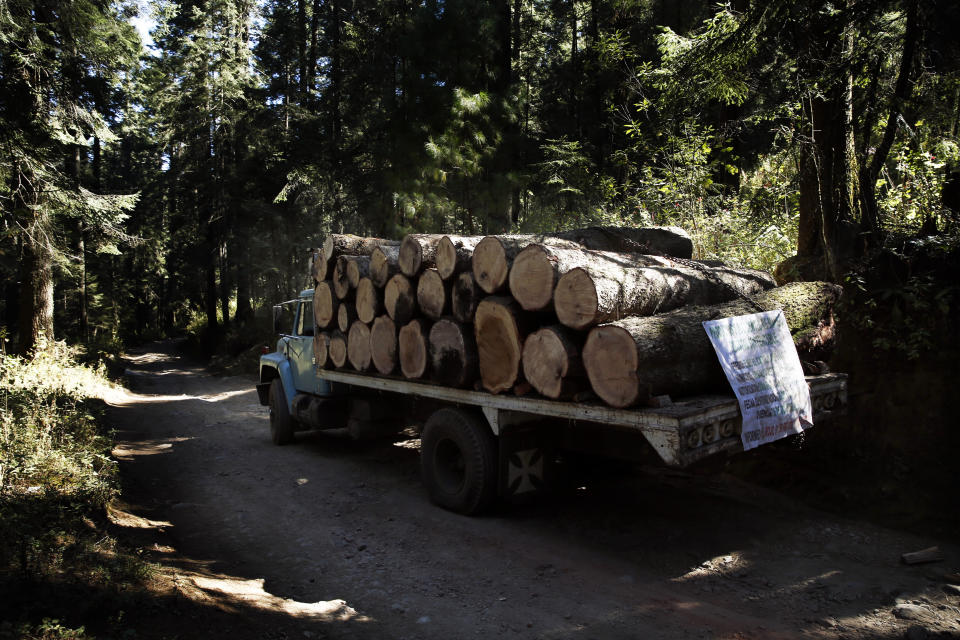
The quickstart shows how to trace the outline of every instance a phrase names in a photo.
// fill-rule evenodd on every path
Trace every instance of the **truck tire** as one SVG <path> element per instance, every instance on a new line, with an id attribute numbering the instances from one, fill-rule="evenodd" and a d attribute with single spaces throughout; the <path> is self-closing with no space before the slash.
<path id="1" fill-rule="evenodd" d="M 431 415 L 423 429 L 421 441 L 421 468 L 422 478 L 432 502 L 448 510 L 467 515 L 477 514 L 491 505 L 497 494 L 497 448 L 495 439 L 485 421 L 476 414 L 453 408 L 442 408 Z"/>
<path id="2" fill-rule="evenodd" d="M 275 378 L 271 383 L 269 395 L 270 419 L 270 431 L 272 442 L 277 445 L 284 445 L 292 442 L 294 438 L 294 429 L 293 420 L 290 414 L 283 385 L 279 378 Z"/>

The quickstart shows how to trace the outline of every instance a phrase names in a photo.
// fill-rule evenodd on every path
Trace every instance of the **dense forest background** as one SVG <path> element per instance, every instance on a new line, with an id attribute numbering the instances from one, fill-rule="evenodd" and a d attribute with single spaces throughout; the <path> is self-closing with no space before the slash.
<path id="1" fill-rule="evenodd" d="M 817 277 L 847 283 L 849 291 L 884 291 L 889 303 L 855 319 L 872 327 L 892 307 L 944 310 L 954 301 L 956 285 L 935 285 L 939 267 L 917 271 L 917 264 L 951 254 L 957 243 L 960 89 L 960 7 L 951 0 L 739 0 L 718 6 L 713 0 L 271 0 L 158 0 L 145 4 L 107 0 L 0 0 L 0 269 L 4 284 L 0 314 L 3 336 L 22 353 L 51 338 L 109 346 L 193 329 L 212 350 L 305 284 L 307 251 L 332 230 L 395 237 L 411 231 L 478 233 L 566 228 L 594 224 L 678 224 L 693 235 L 698 256 L 773 270 L 783 279 Z M 932 346 L 935 328 L 900 320 L 911 332 L 902 338 L 881 330 L 876 338 L 915 357 Z M 138 13 L 154 23 L 149 51 L 131 22 Z"/>

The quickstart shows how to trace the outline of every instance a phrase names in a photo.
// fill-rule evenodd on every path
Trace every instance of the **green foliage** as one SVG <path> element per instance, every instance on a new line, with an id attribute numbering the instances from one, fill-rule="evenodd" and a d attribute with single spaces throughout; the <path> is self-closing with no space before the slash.
<path id="1" fill-rule="evenodd" d="M 56 570 L 62 562 L 63 541 L 73 536 L 65 532 L 93 510 L 103 509 L 115 493 L 115 464 L 109 456 L 111 440 L 101 432 L 97 422 L 97 400 L 110 388 L 101 371 L 76 365 L 62 346 L 41 352 L 31 361 L 5 355 L 0 357 L 0 461 L 0 522 L 3 544 L 0 561 L 4 567 L 15 561 L 24 574 Z"/>

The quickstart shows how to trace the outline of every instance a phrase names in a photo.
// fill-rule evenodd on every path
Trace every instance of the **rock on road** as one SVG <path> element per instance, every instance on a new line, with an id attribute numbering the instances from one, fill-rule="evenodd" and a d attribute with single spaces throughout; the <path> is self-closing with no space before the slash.
<path id="1" fill-rule="evenodd" d="M 502 507 L 490 516 L 469 519 L 431 506 L 419 481 L 417 439 L 358 443 L 326 433 L 298 434 L 296 444 L 276 448 L 269 441 L 267 410 L 258 404 L 253 377 L 219 377 L 178 356 L 172 343 L 164 343 L 130 354 L 127 376 L 132 390 L 112 400 L 108 416 L 118 435 L 116 449 L 130 512 L 124 526 L 155 528 L 170 544 L 153 544 L 148 557 L 173 571 L 181 593 L 237 616 L 229 637 L 261 637 L 263 632 L 243 621 L 270 614 L 278 638 L 678 638 L 960 638 L 960 599 L 942 576 L 957 569 L 960 552 L 955 545 L 829 515 L 799 505 L 779 495 L 723 475 L 706 477 L 647 468 L 592 473 L 579 490 L 531 505 Z M 936 565 L 903 566 L 899 554 L 939 544 L 947 558 Z"/>

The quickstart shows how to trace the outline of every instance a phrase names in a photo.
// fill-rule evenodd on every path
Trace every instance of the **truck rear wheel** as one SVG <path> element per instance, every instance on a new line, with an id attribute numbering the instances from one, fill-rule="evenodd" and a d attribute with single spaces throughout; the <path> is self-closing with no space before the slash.
<path id="1" fill-rule="evenodd" d="M 463 514 L 470 515 L 478 513 L 491 505 L 497 494 L 497 449 L 495 439 L 485 421 L 478 415 L 454 408 L 444 408 L 433 413 L 424 427 L 421 440 L 421 466 L 422 478 L 432 501 L 441 507 Z"/>
<path id="2" fill-rule="evenodd" d="M 294 437 L 293 419 L 290 414 L 283 385 L 279 378 L 275 378 L 271 384 L 269 393 L 270 423 L 270 430 L 272 442 L 277 445 L 284 445 L 293 441 Z"/>

